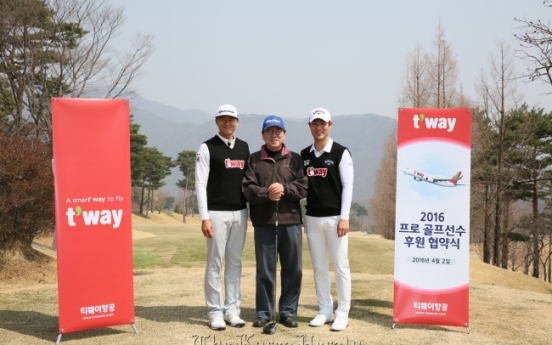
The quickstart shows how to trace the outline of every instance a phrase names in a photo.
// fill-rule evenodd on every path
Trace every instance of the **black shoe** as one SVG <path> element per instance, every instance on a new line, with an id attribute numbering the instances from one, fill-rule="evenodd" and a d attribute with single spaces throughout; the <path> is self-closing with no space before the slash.
<path id="1" fill-rule="evenodd" d="M 297 328 L 298 326 L 297 322 L 295 320 L 292 316 L 288 316 L 286 317 L 282 317 L 280 318 L 280 322 L 284 325 L 289 328 Z"/>
<path id="2" fill-rule="evenodd" d="M 263 317 L 258 317 L 254 320 L 253 325 L 253 327 L 264 327 L 267 323 L 268 321 L 269 320 Z"/>

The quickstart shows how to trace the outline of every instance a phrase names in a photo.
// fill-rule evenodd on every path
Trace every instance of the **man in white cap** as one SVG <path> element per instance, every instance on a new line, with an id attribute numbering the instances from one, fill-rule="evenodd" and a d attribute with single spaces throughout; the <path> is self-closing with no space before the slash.
<path id="1" fill-rule="evenodd" d="M 210 327 L 215 330 L 224 330 L 227 323 L 234 327 L 242 327 L 246 324 L 240 317 L 240 308 L 241 298 L 240 283 L 242 268 L 241 258 L 246 236 L 247 222 L 246 200 L 241 189 L 241 185 L 249 155 L 249 148 L 247 143 L 235 137 L 234 132 L 239 123 L 238 112 L 234 106 L 226 104 L 218 108 L 215 120 L 219 133 L 202 144 L 197 152 L 196 165 L 196 188 L 199 212 L 202 222 L 201 229 L 207 240 L 207 261 L 204 286 Z M 221 274 L 223 257 L 225 262 L 224 282 L 225 288 L 225 297 L 224 301 L 221 289 Z"/>
<path id="2" fill-rule="evenodd" d="M 309 249 L 314 270 L 315 286 L 319 308 L 317 316 L 310 322 L 310 326 L 318 327 L 333 321 L 330 330 L 339 331 L 345 330 L 348 325 L 348 317 L 351 301 L 351 280 L 348 253 L 349 216 L 352 198 L 353 184 L 353 164 L 351 154 L 347 148 L 333 141 L 329 135 L 332 124 L 330 113 L 326 109 L 316 108 L 311 113 L 309 119 L 309 127 L 314 140 L 313 144 L 301 151 L 301 156 L 304 162 L 304 170 L 309 179 L 305 223 Z M 335 274 L 338 303 L 334 318 L 329 269 L 328 248 L 332 260 Z"/>

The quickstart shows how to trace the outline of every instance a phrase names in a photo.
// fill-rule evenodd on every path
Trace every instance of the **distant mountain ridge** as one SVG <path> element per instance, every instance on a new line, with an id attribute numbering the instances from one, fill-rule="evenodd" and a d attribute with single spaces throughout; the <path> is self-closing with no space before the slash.
<path id="1" fill-rule="evenodd" d="M 160 117 L 166 120 L 178 123 L 188 123 L 199 124 L 204 122 L 211 118 L 211 114 L 199 109 L 193 109 L 185 110 L 158 102 L 154 101 L 150 101 L 138 95 L 133 94 L 130 98 L 131 106 L 131 111 L 135 113 L 140 113 L 144 115 L 148 115 Z"/>
<path id="2" fill-rule="evenodd" d="M 138 101 L 131 98 L 131 111 L 134 116 L 134 122 L 141 125 L 140 132 L 148 137 L 148 146 L 155 146 L 166 155 L 176 158 L 179 152 L 186 150 L 197 150 L 202 142 L 214 136 L 217 132 L 214 115 L 201 110 L 183 110 L 160 103 L 148 101 L 142 98 Z M 332 139 L 349 148 L 352 155 L 355 167 L 354 190 L 353 199 L 364 204 L 372 195 L 376 172 L 379 166 L 382 155 L 382 149 L 384 141 L 392 131 L 396 121 L 388 117 L 371 114 L 362 115 L 341 115 L 332 117 L 333 125 L 331 132 Z M 261 135 L 262 121 L 266 115 L 252 114 L 240 115 L 240 123 L 236 131 L 237 137 L 248 142 L 251 152 L 259 150 L 263 143 Z M 298 153 L 313 142 L 305 115 L 305 119 L 284 118 L 287 133 L 285 143 L 289 149 Z M 165 179 L 166 184 L 163 188 L 170 191 L 174 196 L 178 196 L 178 189 L 174 184 L 183 177 L 176 167 L 171 175 Z"/>

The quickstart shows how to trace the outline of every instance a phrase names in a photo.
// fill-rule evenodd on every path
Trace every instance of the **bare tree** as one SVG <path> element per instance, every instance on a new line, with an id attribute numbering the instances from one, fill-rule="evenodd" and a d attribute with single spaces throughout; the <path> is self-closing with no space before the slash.
<path id="1" fill-rule="evenodd" d="M 157 209 L 159 214 L 160 214 L 164 207 L 170 195 L 170 193 L 165 191 L 159 190 L 155 193 L 157 194 L 156 203 L 156 209 Z"/>
<path id="2" fill-rule="evenodd" d="M 178 181 L 176 185 L 182 189 L 183 218 L 183 222 L 186 223 L 186 217 L 188 214 L 188 210 L 191 204 L 192 214 L 192 218 L 194 211 L 194 199 L 195 177 L 195 173 L 196 151 L 190 150 L 185 150 L 178 153 L 178 156 L 175 162 L 179 168 L 183 175 L 183 179 Z"/>
<path id="3" fill-rule="evenodd" d="M 51 162 L 51 116 L 50 97 L 83 97 L 105 88 L 104 97 L 117 97 L 130 88 L 130 84 L 143 72 L 143 66 L 153 51 L 153 42 L 151 36 L 139 36 L 131 53 L 119 53 L 111 46 L 112 40 L 124 22 L 123 9 L 112 6 L 105 0 L 10 0 L 0 2 L 0 129 L 4 147 L 10 159 L 2 159 L 5 175 L 0 184 L 3 192 L 0 213 L 10 224 L 0 224 L 0 237 L 4 238 L 5 230 L 15 234 L 14 242 L 6 244 L 0 238 L 0 259 L 8 257 L 6 252 L 19 250 L 23 255 L 14 255 L 31 259 L 38 255 L 30 246 L 35 236 L 52 230 L 54 222 Z M 95 97 L 101 96 L 96 92 Z"/>
<path id="4" fill-rule="evenodd" d="M 544 198 L 545 206 L 541 217 L 541 221 L 543 224 L 543 232 L 545 235 L 543 239 L 543 244 L 548 246 L 547 254 L 544 259 L 544 271 L 547 272 L 548 282 L 552 282 L 552 196 L 549 192 Z M 550 191 L 552 187 L 552 181 L 546 181 L 542 184 Z"/>
<path id="5" fill-rule="evenodd" d="M 83 97 L 92 95 L 96 97 L 117 98 L 129 90 L 130 84 L 143 73 L 143 66 L 154 51 L 153 40 L 151 36 L 136 35 L 132 51 L 125 53 L 118 52 L 110 45 L 124 22 L 124 9 L 115 7 L 104 0 L 18 0 L 0 2 L 0 91 L 4 100 L 13 100 L 12 122 L 9 130 L 17 134 L 31 123 L 37 136 L 44 135 L 49 139 L 51 128 L 50 97 Z"/>
<path id="6" fill-rule="evenodd" d="M 183 223 L 186 223 L 186 203 L 187 193 L 186 189 L 182 188 L 184 189 L 180 189 L 178 195 L 174 211 L 176 213 L 182 213 L 183 217 Z"/>
<path id="7" fill-rule="evenodd" d="M 421 46 L 422 45 L 417 44 L 414 49 L 407 56 L 406 68 L 404 72 L 403 83 L 402 89 L 399 98 L 399 103 L 400 107 L 425 108 L 429 106 L 430 93 L 429 74 L 429 64 L 428 57 Z"/>
<path id="8" fill-rule="evenodd" d="M 552 85 L 552 28 L 549 20 L 545 22 L 539 20 L 533 21 L 533 20 L 514 18 L 520 25 L 517 29 L 522 32 L 513 36 L 520 42 L 520 49 L 516 50 L 517 55 L 521 58 L 527 61 L 527 71 L 524 75 L 532 81 L 539 80 Z M 552 1 L 548 0 L 544 0 L 543 3 L 545 7 L 552 7 Z"/>
<path id="9" fill-rule="evenodd" d="M 429 57 L 429 75 L 431 91 L 430 106 L 433 108 L 449 108 L 457 106 L 458 100 L 457 86 L 458 74 L 457 62 L 454 56 L 451 44 L 447 41 L 443 25 L 439 22 L 438 28 L 433 41 L 433 50 Z"/>
<path id="10" fill-rule="evenodd" d="M 508 246 L 508 250 L 502 253 L 503 256 L 507 256 L 509 267 L 512 271 L 516 271 L 524 261 L 524 257 L 529 257 L 528 255 L 531 248 L 531 243 L 529 233 L 529 229 L 525 229 L 522 223 L 528 219 L 528 213 L 529 211 L 527 205 L 517 202 L 512 202 L 508 209 L 508 219 L 505 223 L 506 235 L 504 236 L 506 244 L 502 244 Z"/>
<path id="11" fill-rule="evenodd" d="M 117 36 L 121 27 L 124 23 L 124 8 L 111 5 L 107 0 L 50 0 L 49 4 L 55 14 L 53 20 L 56 26 L 60 27 L 67 22 L 75 23 L 77 27 L 86 30 L 86 34 L 75 38 L 75 40 L 59 47 L 62 58 L 56 66 L 54 73 L 68 85 L 70 97 L 81 97 L 92 93 L 97 95 L 100 89 L 104 91 L 103 98 L 116 98 L 126 93 L 132 82 L 143 74 L 143 66 L 154 51 L 153 37 L 149 35 L 135 34 L 130 52 L 120 52 L 114 49 L 110 44 L 113 38 Z"/>
<path id="12" fill-rule="evenodd" d="M 443 25 L 439 23 L 435 36 L 432 41 L 433 48 L 429 54 L 418 44 L 407 56 L 406 68 L 404 72 L 403 83 L 399 99 L 399 104 L 403 107 L 426 108 L 443 108 L 460 107 L 465 106 L 470 103 L 468 98 L 463 93 L 461 87 L 458 82 L 458 73 L 457 62 L 451 44 L 447 41 Z"/>
<path id="13" fill-rule="evenodd" d="M 507 172 L 506 163 L 506 153 L 512 147 L 513 143 L 506 140 L 507 126 L 506 120 L 508 112 L 517 108 L 521 98 L 516 89 L 516 77 L 511 48 L 502 41 L 497 41 L 496 54 L 490 54 L 488 71 L 481 74 L 478 84 L 478 91 L 480 98 L 480 105 L 483 115 L 481 119 L 485 124 L 480 123 L 483 145 L 487 149 L 481 152 L 487 156 L 486 162 L 491 164 L 483 164 L 477 167 L 486 171 L 480 174 L 481 182 L 488 184 L 485 188 L 485 201 L 486 205 L 493 200 L 494 229 L 493 234 L 493 257 L 491 261 L 498 265 L 500 261 L 501 245 L 500 241 L 503 233 L 503 211 L 506 204 L 503 199 L 506 187 L 510 181 L 505 177 Z M 491 208 L 487 208 L 485 212 L 489 212 Z"/>
<path id="14" fill-rule="evenodd" d="M 376 183 L 374 187 L 374 192 L 370 200 L 368 212 L 371 216 L 377 233 L 387 239 L 394 240 L 395 236 L 395 218 L 396 196 L 396 175 L 397 153 L 397 133 L 395 129 L 388 137 L 385 142 L 383 156 L 380 166 L 377 172 Z"/>

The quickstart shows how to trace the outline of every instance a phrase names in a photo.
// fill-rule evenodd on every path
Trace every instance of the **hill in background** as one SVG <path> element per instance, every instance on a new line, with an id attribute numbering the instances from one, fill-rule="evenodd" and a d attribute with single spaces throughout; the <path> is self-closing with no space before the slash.
<path id="1" fill-rule="evenodd" d="M 176 158 L 179 152 L 186 150 L 197 150 L 202 142 L 212 137 L 218 132 L 214 122 L 214 115 L 201 110 L 183 110 L 157 102 L 152 102 L 138 96 L 131 99 L 131 111 L 134 116 L 134 122 L 141 125 L 140 132 L 148 137 L 148 146 L 155 146 L 166 155 Z M 382 147 L 384 141 L 392 131 L 396 121 L 388 117 L 371 114 L 361 115 L 340 115 L 331 117 L 334 123 L 330 136 L 336 141 L 349 148 L 352 154 L 355 166 L 354 200 L 363 204 L 371 197 L 375 180 L 375 175 L 382 157 Z M 236 132 L 237 137 L 248 142 L 251 152 L 258 151 L 263 143 L 261 136 L 262 121 L 266 115 L 252 114 L 240 115 L 240 124 Z M 284 118 L 287 133 L 285 142 L 289 149 L 298 152 L 312 143 L 312 138 L 307 125 L 307 116 L 301 119 L 291 118 Z M 176 167 L 171 175 L 165 179 L 166 185 L 163 189 L 170 191 L 174 196 L 178 196 L 178 189 L 174 184 L 183 177 Z"/>

